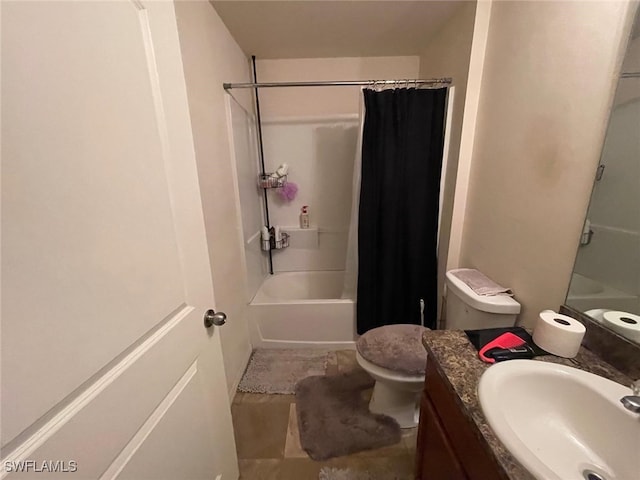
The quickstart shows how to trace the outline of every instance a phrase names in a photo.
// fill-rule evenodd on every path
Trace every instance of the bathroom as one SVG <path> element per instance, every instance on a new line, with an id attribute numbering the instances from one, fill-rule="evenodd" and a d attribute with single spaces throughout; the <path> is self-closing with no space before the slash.
<path id="1" fill-rule="evenodd" d="M 541 311 L 567 305 L 583 312 L 596 309 L 632 311 L 630 304 L 581 304 L 571 277 L 575 273 L 613 290 L 637 305 L 637 267 L 637 250 L 624 257 L 620 245 L 637 245 L 637 233 L 611 213 L 612 205 L 589 207 L 590 196 L 609 199 L 619 177 L 637 178 L 637 170 L 624 174 L 608 159 L 601 180 L 593 186 L 608 127 L 628 38 L 638 39 L 631 26 L 637 2 L 174 2 L 138 2 L 45 5 L 3 1 L 3 321 L 3 476 L 18 460 L 76 460 L 85 478 L 239 478 L 295 478 L 318 478 L 316 465 L 305 456 L 282 457 L 291 409 L 275 400 L 246 409 L 249 433 L 272 429 L 282 433 L 282 445 L 238 460 L 231 410 L 239 410 L 234 398 L 254 348 L 354 350 L 353 299 L 344 296 L 342 277 L 331 277 L 315 299 L 268 299 L 269 259 L 257 241 L 267 194 L 273 225 L 290 229 L 292 246 L 272 253 L 274 276 L 295 272 L 286 292 L 304 283 L 298 275 L 311 271 L 335 275 L 346 267 L 350 212 L 338 206 L 352 202 L 351 177 L 357 141 L 360 87 L 259 89 L 265 164 L 271 170 L 288 162 L 288 179 L 299 187 L 291 204 L 255 187 L 259 157 L 253 89 L 223 89 L 223 83 L 252 83 L 251 55 L 256 55 L 257 82 L 359 81 L 452 78 L 448 99 L 438 243 L 438 316 L 445 310 L 445 271 L 468 266 L 513 289 L 521 308 L 517 324 L 532 329 Z M 356 459 L 358 469 L 379 464 L 413 471 L 412 440 L 403 438 L 400 448 Z M 202 329 L 202 314 L 208 309 L 226 312 L 225 326 Z M 141 127 L 147 117 L 160 124 L 160 139 L 150 147 L 142 142 L 155 132 Z M 354 358 L 342 352 L 331 359 L 336 373 L 353 365 Z M 621 281 L 595 260 L 609 259 L 626 272 Z M 130 152 L 143 147 L 157 163 L 132 162 Z M 299 231 L 300 206 L 309 205 L 311 229 Z M 311 132 L 325 132 L 330 148 L 316 151 Z M 48 305 L 53 316 L 27 314 L 25 305 Z M 127 57 L 130 71 L 120 74 L 111 59 Z M 634 349 L 631 343 L 612 333 L 623 344 L 607 360 Z M 324 308 L 323 325 L 309 318 L 320 308 Z M 225 320 L 219 311 L 206 317 L 214 325 Z M 315 157 L 304 159 L 298 153 L 311 145 Z M 587 329 L 609 331 L 598 318 Z M 583 241 L 587 216 L 594 234 Z M 343 188 L 333 204 L 327 190 Z M 322 178 L 312 176 L 317 167 L 327 167 Z M 193 445 L 214 445 L 209 455 Z M 77 128 L 84 134 L 61 143 Z M 112 134 L 128 142 L 104 142 Z M 161 441 L 170 436 L 183 450 Z M 46 155 L 54 161 L 29 163 Z M 125 134 L 136 131 L 138 145 Z M 298 310 L 286 319 L 292 302 Z"/>

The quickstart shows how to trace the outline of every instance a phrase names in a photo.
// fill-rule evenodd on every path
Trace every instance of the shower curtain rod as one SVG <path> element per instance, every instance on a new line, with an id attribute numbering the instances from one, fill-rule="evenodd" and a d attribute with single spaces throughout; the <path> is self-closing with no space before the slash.
<path id="1" fill-rule="evenodd" d="M 640 72 L 630 72 L 626 73 L 622 73 L 621 75 L 621 78 L 640 78 Z"/>
<path id="2" fill-rule="evenodd" d="M 305 82 L 276 82 L 254 83 L 222 83 L 225 90 L 237 88 L 261 88 L 284 87 L 300 87 L 323 86 L 369 86 L 373 87 L 378 86 L 401 85 L 418 85 L 422 86 L 441 85 L 448 85 L 452 83 L 452 78 L 439 78 L 435 79 L 411 79 L 389 80 L 344 81 L 327 81 Z"/>

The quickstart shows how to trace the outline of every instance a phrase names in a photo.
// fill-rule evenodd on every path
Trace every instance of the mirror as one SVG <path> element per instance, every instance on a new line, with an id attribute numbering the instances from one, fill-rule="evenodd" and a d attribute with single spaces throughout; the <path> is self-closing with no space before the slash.
<path id="1" fill-rule="evenodd" d="M 588 211 L 577 254 L 572 278 L 566 301 L 567 305 L 586 314 L 617 333 L 640 344 L 640 10 L 636 17 L 620 75 L 601 157 Z"/>

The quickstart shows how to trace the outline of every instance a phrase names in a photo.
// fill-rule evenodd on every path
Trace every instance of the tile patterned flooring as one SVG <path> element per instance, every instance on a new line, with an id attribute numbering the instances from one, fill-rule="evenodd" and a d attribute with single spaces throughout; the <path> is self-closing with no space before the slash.
<path id="1" fill-rule="evenodd" d="M 399 478 L 411 478 L 414 466 L 416 435 L 418 429 L 404 429 L 402 440 L 399 444 L 319 462 L 310 459 L 300 446 L 297 423 L 295 395 L 277 395 L 257 394 L 237 392 L 232 405 L 232 413 L 240 471 L 240 480 L 317 480 L 320 469 L 325 466 L 343 469 L 349 468 L 355 471 L 369 472 L 372 478 L 376 478 L 376 472 L 382 477 L 393 473 Z M 355 359 L 355 351 L 344 350 L 330 355 L 327 370 L 327 375 L 351 371 L 360 368 Z"/>

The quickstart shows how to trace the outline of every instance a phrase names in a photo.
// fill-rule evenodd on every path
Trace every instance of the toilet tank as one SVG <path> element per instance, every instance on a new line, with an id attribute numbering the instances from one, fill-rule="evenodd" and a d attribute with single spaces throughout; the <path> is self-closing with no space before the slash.
<path id="1" fill-rule="evenodd" d="M 520 312 L 521 306 L 515 299 L 507 295 L 480 296 L 462 281 L 451 273 L 447 271 L 446 276 L 447 291 L 446 302 L 446 329 L 472 329 L 495 328 L 514 326 L 517 316 Z"/>

